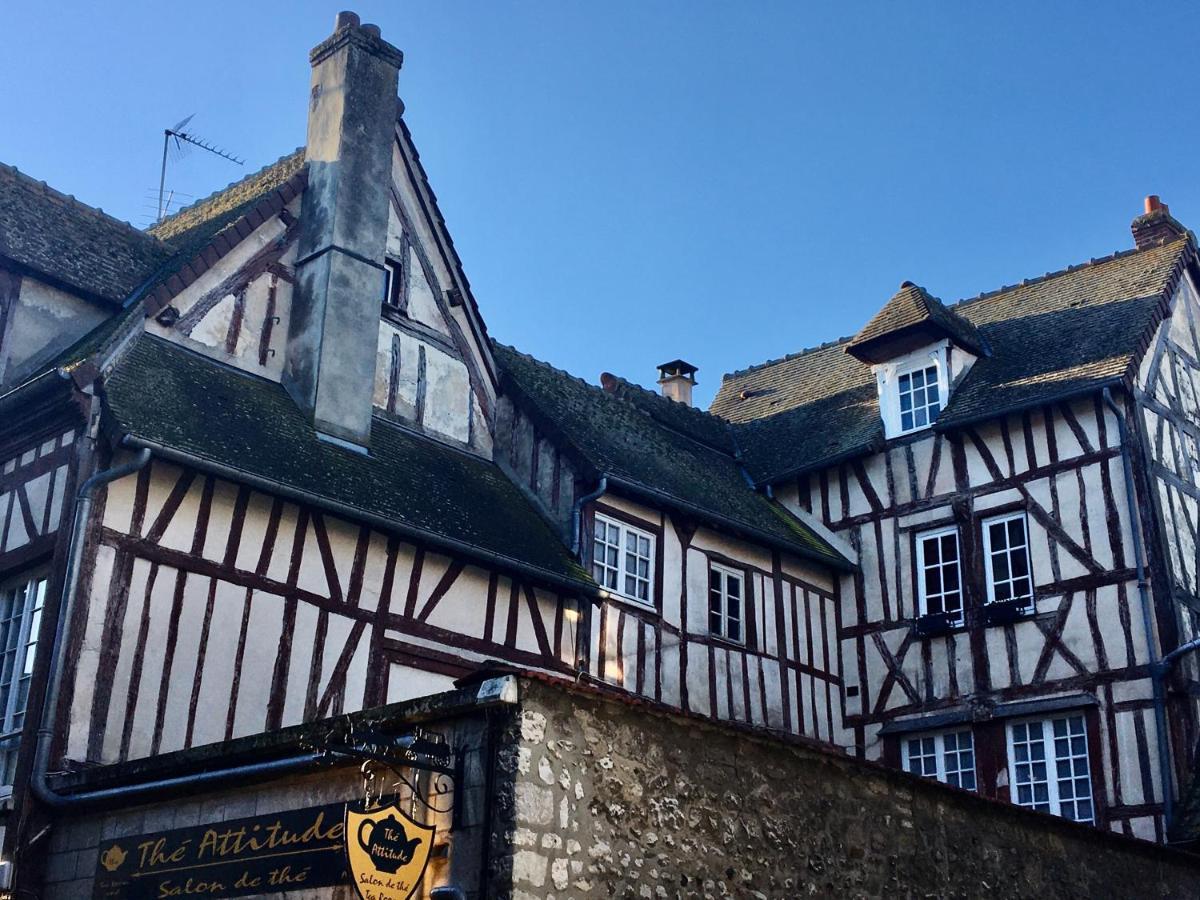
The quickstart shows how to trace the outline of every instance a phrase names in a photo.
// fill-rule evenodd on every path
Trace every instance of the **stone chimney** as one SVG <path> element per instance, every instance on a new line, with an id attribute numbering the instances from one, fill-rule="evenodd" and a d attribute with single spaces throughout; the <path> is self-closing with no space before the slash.
<path id="1" fill-rule="evenodd" d="M 369 444 L 375 367 L 389 210 L 389 193 L 401 52 L 381 39 L 378 26 L 362 25 L 354 12 L 338 13 L 332 35 L 310 52 L 312 71 L 306 151 L 308 182 L 303 196 L 297 259 L 297 282 L 292 301 L 283 383 L 295 401 L 310 415 L 318 433 L 362 447 Z"/>
<path id="2" fill-rule="evenodd" d="M 692 405 L 692 390 L 696 383 L 695 374 L 698 368 L 680 359 L 659 365 L 659 383 L 663 397 L 690 406 Z"/>
<path id="3" fill-rule="evenodd" d="M 1161 202 L 1157 194 L 1145 197 L 1144 206 L 1144 213 L 1132 220 L 1131 227 L 1137 248 L 1141 250 L 1160 245 L 1187 233 L 1186 228 L 1171 216 L 1167 204 Z"/>

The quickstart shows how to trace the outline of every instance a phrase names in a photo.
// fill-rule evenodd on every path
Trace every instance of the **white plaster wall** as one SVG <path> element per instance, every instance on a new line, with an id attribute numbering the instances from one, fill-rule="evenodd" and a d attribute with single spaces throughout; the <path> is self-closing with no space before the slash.
<path id="1" fill-rule="evenodd" d="M 25 275 L 21 280 L 18 297 L 4 324 L 4 333 L 0 335 L 0 385 L 11 386 L 53 358 L 113 314 L 113 310 L 100 306 Z"/>
<path id="2" fill-rule="evenodd" d="M 293 285 L 285 278 L 266 272 L 254 279 L 245 290 L 242 318 L 233 353 L 227 352 L 225 346 L 235 308 L 235 296 L 231 293 L 226 294 L 198 321 L 189 326 L 163 326 L 154 319 L 148 319 L 146 325 L 148 331 L 243 369 L 278 381 L 283 368 Z M 277 215 L 263 223 L 192 283 L 172 298 L 171 303 L 183 316 L 188 316 L 196 305 L 243 269 L 255 256 L 284 236 L 288 226 Z M 296 255 L 295 241 L 280 257 L 279 264 L 293 271 Z M 264 329 L 270 327 L 269 350 L 265 363 L 261 363 L 259 349 Z M 268 297 L 273 284 L 275 294 L 273 315 L 279 319 L 268 324 Z M 299 216 L 301 199 L 296 197 L 287 208 L 292 215 Z"/>

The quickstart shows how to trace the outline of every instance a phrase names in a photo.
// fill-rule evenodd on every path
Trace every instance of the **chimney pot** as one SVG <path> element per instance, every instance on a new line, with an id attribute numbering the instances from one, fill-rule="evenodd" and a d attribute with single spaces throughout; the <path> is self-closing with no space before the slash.
<path id="1" fill-rule="evenodd" d="M 1176 238 L 1186 233 L 1186 229 L 1171 216 L 1168 205 L 1162 202 L 1158 195 L 1147 195 L 1144 201 L 1144 212 L 1133 220 L 1131 227 L 1137 249 L 1146 249 Z"/>
<path id="2" fill-rule="evenodd" d="M 381 38 L 381 31 L 380 26 L 372 24 L 365 24 L 361 26 L 361 30 L 377 38 Z"/>
<path id="3" fill-rule="evenodd" d="M 335 32 L 343 28 L 350 27 L 358 27 L 360 23 L 360 17 L 352 11 L 341 11 L 336 15 L 334 29 Z"/>
<path id="4" fill-rule="evenodd" d="M 659 377 L 658 383 L 663 397 L 690 406 L 692 405 L 692 390 L 696 383 L 695 374 L 698 368 L 681 359 L 677 359 L 658 365 Z"/>
<path id="5" fill-rule="evenodd" d="M 1162 203 L 1158 195 L 1150 195 L 1145 198 L 1144 210 L 1146 214 L 1153 212 L 1160 209 L 1165 213 L 1169 214 L 1169 208 L 1167 204 Z"/>

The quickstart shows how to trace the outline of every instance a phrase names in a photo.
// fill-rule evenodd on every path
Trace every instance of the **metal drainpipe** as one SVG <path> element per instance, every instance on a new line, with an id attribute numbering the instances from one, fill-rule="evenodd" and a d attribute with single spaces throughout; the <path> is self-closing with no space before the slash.
<path id="1" fill-rule="evenodd" d="M 32 793 L 42 804 L 57 810 L 94 805 L 113 800 L 135 800 L 168 791 L 174 788 L 199 786 L 265 774 L 277 774 L 308 767 L 325 758 L 325 754 L 311 753 L 230 768 L 144 782 L 135 785 L 101 789 L 71 794 L 60 794 L 49 786 L 48 777 L 50 750 L 61 690 L 62 659 L 68 645 L 74 601 L 78 588 L 80 563 L 95 492 L 100 487 L 137 472 L 148 464 L 152 455 L 148 448 L 141 448 L 131 461 L 95 473 L 82 484 L 77 493 L 70 546 L 64 574 L 64 584 L 51 651 L 46 691 L 43 700 L 30 785 Z"/>
<path id="2" fill-rule="evenodd" d="M 64 805 L 62 797 L 49 788 L 47 778 L 50 750 L 61 685 L 62 669 L 62 657 L 66 652 L 74 597 L 78 586 L 80 562 L 95 491 L 101 486 L 139 471 L 149 463 L 151 456 L 149 449 L 142 449 L 128 462 L 93 474 L 82 484 L 77 493 L 72 528 L 71 541 L 64 574 L 63 586 L 49 664 L 47 687 L 43 700 L 31 780 L 31 790 L 39 801 L 53 807 Z"/>
<path id="3" fill-rule="evenodd" d="M 1140 520 L 1136 502 L 1132 467 L 1123 412 L 1114 401 L 1110 389 L 1106 386 L 1102 392 L 1105 404 L 1114 414 L 1117 424 L 1126 489 L 1126 497 L 1131 530 L 1133 537 L 1137 581 L 1151 675 L 1161 781 L 1163 788 L 1164 830 L 1169 829 L 1173 818 L 1173 789 L 1165 702 L 1164 679 L 1168 667 L 1159 661 L 1155 644 L 1149 587 L 1145 571 Z"/>
<path id="4" fill-rule="evenodd" d="M 597 499 L 607 491 L 608 483 L 608 475 L 602 475 L 599 479 L 596 490 L 575 499 L 572 508 L 572 554 L 578 558 L 580 556 L 582 540 L 582 510 L 585 505 Z"/>

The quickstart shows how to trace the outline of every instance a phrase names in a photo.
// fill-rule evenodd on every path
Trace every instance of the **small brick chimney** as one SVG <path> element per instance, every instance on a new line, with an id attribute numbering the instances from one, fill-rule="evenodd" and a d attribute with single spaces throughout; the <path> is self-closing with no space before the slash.
<path id="1" fill-rule="evenodd" d="M 1162 203 L 1158 195 L 1148 195 L 1144 202 L 1144 213 L 1132 220 L 1131 227 L 1137 248 L 1141 250 L 1160 245 L 1177 237 L 1187 233 L 1186 228 L 1171 216 L 1167 204 Z"/>
<path id="2" fill-rule="evenodd" d="M 692 391 L 696 383 L 695 374 L 698 368 L 680 359 L 658 365 L 659 377 L 658 382 L 663 397 L 690 406 L 692 405 Z"/>
<path id="3" fill-rule="evenodd" d="M 297 283 L 292 302 L 283 384 L 300 407 L 309 412 L 317 432 L 364 448 L 370 441 L 372 401 L 389 210 L 389 192 L 397 103 L 398 72 L 404 60 L 400 51 L 381 39 L 378 26 L 362 25 L 356 13 L 338 13 L 332 35 L 310 52 L 312 71 L 306 154 L 308 181 L 302 202 L 297 264 Z"/>

